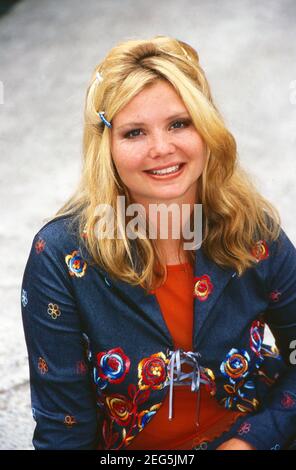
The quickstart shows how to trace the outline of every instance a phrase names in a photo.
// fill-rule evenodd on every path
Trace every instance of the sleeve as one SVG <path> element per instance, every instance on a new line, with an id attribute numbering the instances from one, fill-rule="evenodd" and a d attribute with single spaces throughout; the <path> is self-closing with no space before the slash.
<path id="1" fill-rule="evenodd" d="M 271 254 L 269 278 L 269 304 L 264 316 L 266 322 L 275 338 L 276 345 L 286 366 L 284 371 L 271 388 L 260 411 L 248 417 L 240 426 L 233 437 L 246 441 L 259 450 L 274 449 L 287 449 L 296 439 L 296 251 L 294 246 L 281 228 L 280 238 L 271 245 Z M 242 430 L 247 431 L 242 434 Z"/>
<path id="2" fill-rule="evenodd" d="M 34 238 L 23 276 L 21 298 L 22 317 L 29 362 L 32 411 L 36 424 L 33 439 L 33 445 L 37 450 L 70 449 L 95 449 L 97 434 L 96 405 L 87 364 L 79 314 L 71 288 L 71 282 L 67 270 L 63 265 L 54 242 L 50 243 L 49 239 L 42 239 L 38 233 Z"/>

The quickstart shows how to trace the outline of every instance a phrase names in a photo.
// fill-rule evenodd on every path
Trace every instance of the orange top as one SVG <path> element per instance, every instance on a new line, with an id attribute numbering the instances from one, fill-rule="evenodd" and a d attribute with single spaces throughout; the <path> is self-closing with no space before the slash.
<path id="1" fill-rule="evenodd" d="M 199 427 L 195 422 L 197 399 L 197 392 L 191 392 L 190 385 L 173 386 L 173 419 L 169 421 L 169 390 L 160 408 L 143 429 L 125 450 L 165 450 L 180 449 L 189 450 L 203 441 L 210 441 L 219 436 L 224 431 L 230 428 L 232 423 L 244 413 L 229 410 L 223 407 L 206 391 L 205 386 L 201 384 L 200 395 Z M 181 348 L 186 351 L 192 351 L 193 315 L 193 269 L 189 263 L 174 265 L 167 265 L 168 275 L 165 283 L 154 291 L 160 306 L 163 316 L 174 342 L 175 349 Z M 182 372 L 189 372 L 193 369 L 189 365 L 183 363 Z"/>

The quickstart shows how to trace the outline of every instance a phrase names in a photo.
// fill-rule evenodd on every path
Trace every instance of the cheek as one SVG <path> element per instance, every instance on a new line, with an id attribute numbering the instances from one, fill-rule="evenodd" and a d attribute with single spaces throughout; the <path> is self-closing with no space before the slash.
<path id="1" fill-rule="evenodd" d="M 143 168 L 143 149 L 139 146 L 137 149 L 134 145 L 132 149 L 130 145 L 122 145 L 114 148 L 113 153 L 113 160 L 118 172 L 123 174 L 134 170 L 138 170 L 139 168 Z"/>

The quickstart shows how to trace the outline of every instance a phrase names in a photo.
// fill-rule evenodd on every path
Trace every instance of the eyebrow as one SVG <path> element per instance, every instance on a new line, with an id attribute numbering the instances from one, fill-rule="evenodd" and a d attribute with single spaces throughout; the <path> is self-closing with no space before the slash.
<path id="1" fill-rule="evenodd" d="M 143 122 L 128 122 L 116 128 L 118 130 L 119 130 L 125 127 L 134 126 L 145 126 L 145 123 Z M 168 121 L 173 120 L 179 117 L 189 117 L 189 116 L 188 112 L 181 112 L 170 116 L 165 120 Z"/>

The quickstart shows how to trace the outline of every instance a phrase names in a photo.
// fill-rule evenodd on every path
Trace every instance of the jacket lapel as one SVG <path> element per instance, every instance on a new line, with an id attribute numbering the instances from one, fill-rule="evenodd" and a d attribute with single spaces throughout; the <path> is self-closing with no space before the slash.
<path id="1" fill-rule="evenodd" d="M 196 252 L 194 275 L 194 297 L 193 340 L 194 348 L 197 352 L 203 339 L 207 332 L 207 324 L 212 310 L 224 289 L 232 277 L 236 275 L 233 268 L 222 268 L 208 258 L 201 248 Z"/>

